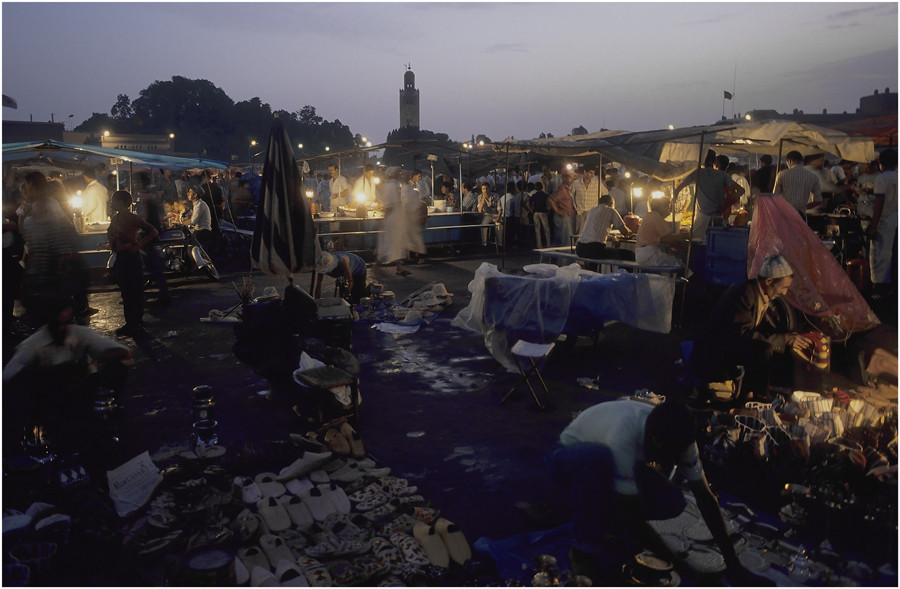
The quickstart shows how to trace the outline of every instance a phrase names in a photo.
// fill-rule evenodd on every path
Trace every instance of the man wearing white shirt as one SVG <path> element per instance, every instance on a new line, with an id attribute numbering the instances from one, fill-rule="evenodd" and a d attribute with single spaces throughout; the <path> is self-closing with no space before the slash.
<path id="1" fill-rule="evenodd" d="M 332 211 L 337 211 L 339 206 L 349 206 L 350 185 L 346 178 L 340 174 L 340 171 L 336 165 L 332 164 L 327 167 L 331 178 L 329 182 L 330 195 Z"/>
<path id="2" fill-rule="evenodd" d="M 428 181 L 424 179 L 423 173 L 419 170 L 414 170 L 412 178 L 412 182 L 419 194 L 419 198 L 425 202 L 429 206 L 433 206 L 433 202 L 431 188 Z"/>
<path id="3" fill-rule="evenodd" d="M 97 179 L 97 173 L 95 169 L 89 168 L 85 168 L 82 173 L 87 185 L 82 191 L 82 213 L 85 224 L 98 223 L 102 223 L 108 221 L 107 209 L 108 193 L 107 188 L 100 183 Z"/>

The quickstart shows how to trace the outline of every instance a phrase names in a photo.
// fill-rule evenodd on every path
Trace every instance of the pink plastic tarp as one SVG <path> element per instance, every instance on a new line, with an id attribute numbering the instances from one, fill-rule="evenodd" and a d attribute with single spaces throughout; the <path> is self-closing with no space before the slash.
<path id="1" fill-rule="evenodd" d="M 790 305 L 809 316 L 826 319 L 834 330 L 833 337 L 843 337 L 853 332 L 871 329 L 880 323 L 860 293 L 829 250 L 795 209 L 779 195 L 759 195 L 753 215 L 750 231 L 748 253 L 749 257 L 748 276 L 755 277 L 765 259 L 773 255 L 781 254 L 791 266 L 794 272 L 794 280 L 785 298 Z"/>

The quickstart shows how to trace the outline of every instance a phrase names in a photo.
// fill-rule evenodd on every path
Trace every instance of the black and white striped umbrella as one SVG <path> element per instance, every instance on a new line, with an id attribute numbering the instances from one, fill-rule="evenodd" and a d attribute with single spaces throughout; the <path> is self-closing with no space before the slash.
<path id="1" fill-rule="evenodd" d="M 293 285 L 293 273 L 314 266 L 319 247 L 309 206 L 303 195 L 300 175 L 289 138 L 282 122 L 277 117 L 273 122 L 268 142 L 260 192 L 260 205 L 258 209 L 251 250 L 252 265 L 271 276 L 286 276 Z"/>

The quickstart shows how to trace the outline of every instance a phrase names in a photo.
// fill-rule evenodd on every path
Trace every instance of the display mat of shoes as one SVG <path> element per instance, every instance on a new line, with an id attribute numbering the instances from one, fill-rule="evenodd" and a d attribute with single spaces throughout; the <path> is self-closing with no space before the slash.
<path id="1" fill-rule="evenodd" d="M 315 453 L 316 463 L 305 469 L 294 469 L 301 475 L 281 485 L 274 484 L 275 477 L 305 452 L 289 443 L 272 443 L 270 454 L 260 445 L 244 448 L 213 461 L 192 459 L 165 470 L 166 476 L 146 506 L 135 515 L 126 534 L 125 548 L 145 563 L 179 561 L 186 566 L 166 568 L 164 583 L 182 585 L 197 574 L 185 565 L 196 554 L 231 555 L 231 573 L 216 572 L 218 581 L 228 584 L 271 584 L 269 576 L 305 586 L 388 585 L 397 586 L 415 584 L 462 586 L 471 580 L 468 567 L 472 552 L 462 530 L 448 520 L 405 479 L 391 475 L 388 469 L 368 457 L 357 458 L 336 456 L 319 460 L 325 453 Z M 244 492 L 254 484 L 261 489 L 258 494 Z"/>

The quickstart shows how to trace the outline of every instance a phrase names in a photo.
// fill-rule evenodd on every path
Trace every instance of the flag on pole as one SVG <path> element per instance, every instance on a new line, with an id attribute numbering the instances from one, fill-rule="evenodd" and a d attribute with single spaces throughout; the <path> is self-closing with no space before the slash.
<path id="1" fill-rule="evenodd" d="M 728 92 L 729 91 L 724 91 L 724 99 L 731 100 L 733 97 L 732 93 Z"/>

